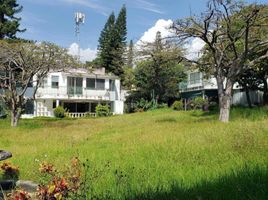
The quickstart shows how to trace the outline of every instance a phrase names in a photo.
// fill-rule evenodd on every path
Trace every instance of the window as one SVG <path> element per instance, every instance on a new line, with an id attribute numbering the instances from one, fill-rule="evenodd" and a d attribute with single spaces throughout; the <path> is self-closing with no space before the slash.
<path id="1" fill-rule="evenodd" d="M 82 95 L 83 79 L 84 78 L 78 77 L 67 77 L 67 84 L 68 94 L 71 95 Z"/>
<path id="2" fill-rule="evenodd" d="M 59 76 L 52 76 L 52 88 L 59 88 Z"/>
<path id="3" fill-rule="evenodd" d="M 105 79 L 96 79 L 96 89 L 99 90 L 104 90 L 105 88 Z"/>
<path id="4" fill-rule="evenodd" d="M 195 73 L 191 73 L 190 76 L 190 84 L 196 84 L 201 83 L 201 73 L 199 72 L 193 72 Z"/>
<path id="5" fill-rule="evenodd" d="M 110 80 L 109 83 L 109 87 L 110 91 L 115 91 L 115 80 Z"/>
<path id="6" fill-rule="evenodd" d="M 86 81 L 86 88 L 89 89 L 95 89 L 96 88 L 95 85 L 95 79 L 93 78 L 87 78 Z"/>

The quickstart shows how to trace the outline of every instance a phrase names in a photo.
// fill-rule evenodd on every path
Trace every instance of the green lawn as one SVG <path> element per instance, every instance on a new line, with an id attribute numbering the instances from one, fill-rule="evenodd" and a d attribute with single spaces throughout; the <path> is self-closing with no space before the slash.
<path id="1" fill-rule="evenodd" d="M 10 128 L 8 120 L 0 120 L 0 149 L 10 150 L 13 154 L 12 162 L 20 167 L 21 179 L 39 180 L 38 173 L 39 161 L 46 160 L 53 163 L 59 168 L 63 168 L 73 156 L 77 156 L 89 165 L 90 196 L 99 199 L 195 199 L 199 200 L 212 199 L 268 199 L 268 110 L 258 108 L 253 110 L 237 108 L 232 110 L 231 122 L 227 125 L 217 121 L 217 114 L 204 113 L 200 111 L 180 112 L 164 109 L 141 113 L 105 118 L 70 120 L 38 119 L 21 121 L 20 128 Z"/>

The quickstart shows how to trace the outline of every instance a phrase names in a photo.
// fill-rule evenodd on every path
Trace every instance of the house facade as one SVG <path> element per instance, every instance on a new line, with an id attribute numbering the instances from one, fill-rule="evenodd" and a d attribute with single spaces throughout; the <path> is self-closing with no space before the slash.
<path id="1" fill-rule="evenodd" d="M 181 83 L 180 85 L 181 97 L 184 99 L 191 99 L 197 96 L 202 96 L 203 98 L 207 98 L 212 101 L 218 101 L 218 97 L 217 84 L 216 78 L 211 76 L 210 78 L 205 77 L 203 73 L 199 71 L 195 70 L 191 71 L 187 71 L 187 77 L 186 81 Z M 242 89 L 236 82 L 233 87 L 233 91 L 232 102 L 233 105 L 247 105 L 247 101 L 246 94 Z M 262 92 L 258 91 L 250 91 L 250 96 L 252 103 L 257 104 L 263 103 L 262 102 Z"/>
<path id="2" fill-rule="evenodd" d="M 105 70 L 103 68 L 90 72 L 85 69 L 73 69 L 62 72 L 49 72 L 47 76 L 43 80 L 41 85 L 38 89 L 36 93 L 34 102 L 32 102 L 32 109 L 26 109 L 26 113 L 21 117 L 25 118 L 45 116 L 43 117 L 53 117 L 54 115 L 53 111 L 57 106 L 61 106 L 67 109 L 69 117 L 82 117 L 86 115 L 95 115 L 95 109 L 98 104 L 108 104 L 112 113 L 115 114 L 123 114 L 124 106 L 124 100 L 121 96 L 120 79 L 116 76 L 105 74 Z"/>

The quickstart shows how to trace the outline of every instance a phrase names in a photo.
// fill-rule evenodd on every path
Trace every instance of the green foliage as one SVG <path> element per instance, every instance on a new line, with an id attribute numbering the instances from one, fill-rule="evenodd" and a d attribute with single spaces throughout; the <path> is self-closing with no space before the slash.
<path id="1" fill-rule="evenodd" d="M 135 69 L 134 73 L 135 79 L 133 84 L 136 89 L 135 93 L 138 91 L 145 99 L 149 100 L 155 97 L 159 103 L 168 103 L 170 99 L 179 98 L 179 89 L 178 84 L 183 80 L 185 76 L 183 66 L 178 64 L 173 61 L 168 61 L 160 66 L 157 67 L 153 61 L 144 61 L 139 63 Z"/>
<path id="2" fill-rule="evenodd" d="M 99 104 L 96 106 L 96 115 L 99 117 L 104 117 L 109 116 L 111 115 L 110 110 L 110 109 L 109 105 L 105 105 Z"/>
<path id="3" fill-rule="evenodd" d="M 201 97 L 196 97 L 192 100 L 191 100 L 190 104 L 193 109 L 203 109 L 204 106 L 208 105 L 208 100 Z"/>
<path id="4" fill-rule="evenodd" d="M 134 47 L 133 40 L 130 40 L 130 41 L 127 54 L 127 67 L 133 68 L 134 64 L 133 62 L 134 60 Z"/>
<path id="5" fill-rule="evenodd" d="M 54 116 L 57 118 L 64 118 L 65 116 L 65 114 L 66 110 L 61 106 L 59 106 L 55 108 L 54 111 Z"/>
<path id="6" fill-rule="evenodd" d="M 123 73 L 124 57 L 123 58 L 124 55 L 126 44 L 127 29 L 126 24 L 126 8 L 127 7 L 123 6 L 116 20 L 115 17 L 114 13 L 111 14 L 108 19 L 102 31 L 99 39 L 98 54 L 97 63 L 105 68 L 107 72 L 110 72 L 118 76 L 122 77 Z"/>
<path id="7" fill-rule="evenodd" d="M 102 31 L 99 39 L 98 54 L 97 63 L 98 63 L 105 68 L 107 72 L 111 71 L 111 69 L 110 67 L 112 63 L 112 58 L 113 60 L 111 53 L 112 51 L 111 42 L 113 35 L 114 25 L 115 21 L 115 17 L 114 12 L 112 12 L 107 21 Z"/>
<path id="8" fill-rule="evenodd" d="M 157 109 L 157 103 L 153 100 L 149 101 L 142 98 L 139 101 L 134 104 L 134 111 L 137 112 L 142 112 L 144 111 Z"/>
<path id="9" fill-rule="evenodd" d="M 2 39 L 6 37 L 9 38 L 15 38 L 16 33 L 19 32 L 24 32 L 25 30 L 26 29 L 23 30 L 19 29 L 20 24 L 19 22 L 21 19 L 14 16 L 16 14 L 22 11 L 22 6 L 20 6 L 18 5 L 16 0 L 2 0 L 0 3 L 0 39 Z"/>
<path id="10" fill-rule="evenodd" d="M 184 109 L 184 105 L 182 101 L 175 101 L 172 105 L 172 109 L 177 110 L 183 110 Z"/>
<path id="11" fill-rule="evenodd" d="M 146 60 L 139 62 L 134 70 L 134 78 L 133 85 L 136 91 L 132 91 L 127 101 L 133 103 L 138 102 L 142 98 L 150 102 L 153 98 L 157 103 L 168 103 L 179 97 L 179 83 L 184 80 L 186 76 L 184 72 L 184 66 L 179 63 L 178 56 L 181 52 L 180 48 L 176 46 L 172 43 L 163 42 L 161 38 L 161 34 L 162 33 L 158 32 L 155 39 L 154 43 L 149 43 L 142 47 L 140 54 L 146 56 Z"/>
<path id="12" fill-rule="evenodd" d="M 135 79 L 134 70 L 133 68 L 126 66 L 128 67 L 124 67 L 124 78 L 122 82 L 122 87 L 123 85 L 124 89 L 131 90 L 134 84 Z"/>

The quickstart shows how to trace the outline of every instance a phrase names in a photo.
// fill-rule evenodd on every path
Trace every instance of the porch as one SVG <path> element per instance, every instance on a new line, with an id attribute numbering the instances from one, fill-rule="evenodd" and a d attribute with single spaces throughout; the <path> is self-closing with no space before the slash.
<path id="1" fill-rule="evenodd" d="M 96 115 L 96 107 L 99 103 L 103 104 L 107 104 L 110 106 L 111 112 L 114 112 L 114 103 L 109 101 L 87 101 L 77 100 L 73 101 L 69 100 L 51 100 L 45 99 L 47 100 L 37 100 L 34 104 L 34 112 L 32 116 L 35 117 L 54 117 L 54 110 L 57 106 L 61 106 L 67 110 L 67 116 L 71 117 L 72 118 L 79 118 L 89 116 L 95 117 Z"/>
<path id="2" fill-rule="evenodd" d="M 96 117 L 96 108 L 99 103 L 101 103 L 108 104 L 110 107 L 112 112 L 112 103 L 110 102 L 69 102 L 64 101 L 60 104 L 69 112 L 67 112 L 67 116 L 71 118 L 75 118 L 90 117 Z"/>

